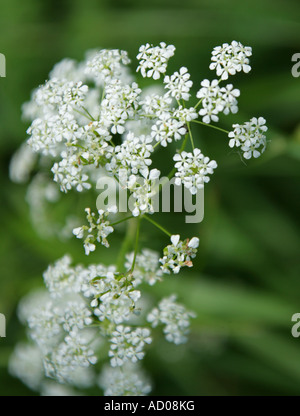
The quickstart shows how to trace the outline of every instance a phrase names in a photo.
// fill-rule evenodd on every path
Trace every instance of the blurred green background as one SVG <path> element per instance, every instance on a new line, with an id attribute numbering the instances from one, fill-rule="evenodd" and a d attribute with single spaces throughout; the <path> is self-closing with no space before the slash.
<path id="1" fill-rule="evenodd" d="M 206 188 L 204 222 L 188 228 L 180 216 L 161 214 L 159 220 L 174 233 L 181 232 L 183 236 L 200 235 L 200 248 L 194 269 L 177 277 L 167 277 L 164 283 L 152 289 L 153 297 L 178 292 L 181 300 L 197 313 L 189 343 L 182 347 L 175 347 L 161 340 L 149 350 L 145 362 L 155 384 L 154 395 L 300 395 L 300 340 L 291 336 L 291 315 L 300 311 L 300 238 L 299 234 L 300 124 L 299 110 L 300 98 L 300 78 L 292 78 L 292 54 L 300 51 L 300 2 L 290 0 L 179 0 L 25 0 L 1 1 L 0 11 L 0 51 L 7 56 L 7 78 L 0 78 L 0 124 L 1 168 L 0 311 L 7 316 L 7 338 L 0 340 L 0 395 L 30 395 L 35 394 L 7 373 L 7 361 L 14 345 L 26 335 L 16 316 L 16 309 L 19 299 L 34 287 L 42 287 L 42 273 L 48 264 L 68 252 L 79 262 L 85 261 L 81 244 L 77 241 L 63 242 L 38 236 L 31 225 L 25 200 L 26 186 L 12 184 L 8 178 L 8 168 L 11 155 L 25 139 L 27 125 L 21 121 L 21 104 L 29 99 L 31 90 L 43 82 L 54 64 L 65 57 L 81 60 L 86 50 L 99 47 L 127 49 L 135 67 L 138 47 L 145 42 L 156 44 L 161 41 L 174 44 L 178 50 L 170 62 L 169 73 L 183 65 L 190 69 L 196 92 L 202 78 L 215 76 L 208 68 L 212 47 L 236 40 L 253 47 L 252 72 L 237 76 L 231 81 L 241 90 L 238 115 L 221 118 L 221 125 L 228 129 L 232 123 L 245 121 L 254 115 L 267 118 L 269 146 L 263 157 L 244 166 L 237 154 L 230 152 L 225 136 L 205 127 L 195 129 L 194 138 L 204 153 L 217 160 L 219 166 L 211 182 Z M 165 238 L 146 224 L 142 244 L 161 250 L 167 244 Z M 121 233 L 109 252 L 99 249 L 91 258 L 92 262 L 112 261 L 122 237 Z"/>

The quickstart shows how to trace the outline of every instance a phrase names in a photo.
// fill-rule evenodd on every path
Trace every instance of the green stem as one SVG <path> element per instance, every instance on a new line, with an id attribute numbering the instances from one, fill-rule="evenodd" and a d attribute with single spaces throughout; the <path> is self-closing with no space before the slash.
<path id="1" fill-rule="evenodd" d="M 168 231 L 155 221 L 151 218 L 146 215 L 144 215 L 143 218 L 144 218 L 155 226 L 159 229 L 164 233 L 170 237 L 172 236 L 172 234 L 168 232 Z"/>
<path id="2" fill-rule="evenodd" d="M 149 115 L 145 114 L 138 114 L 139 116 L 149 118 L 157 118 L 157 116 L 148 114 Z"/>
<path id="3" fill-rule="evenodd" d="M 169 173 L 167 176 L 169 179 L 172 179 L 174 175 L 176 172 L 176 168 L 174 167 Z M 163 185 L 162 186 L 163 188 Z"/>
<path id="4" fill-rule="evenodd" d="M 110 224 L 110 226 L 114 226 L 121 223 L 133 218 L 135 217 L 132 215 L 130 216 L 129 216 L 120 220 Z"/>
<path id="5" fill-rule="evenodd" d="M 153 147 L 154 150 L 160 143 L 161 142 L 157 142 Z"/>
<path id="6" fill-rule="evenodd" d="M 135 246 L 134 252 L 134 256 L 131 268 L 131 272 L 135 271 L 134 270 L 138 249 L 139 238 L 140 228 L 142 217 L 139 217 L 138 220 L 136 235 Z"/>
<path id="7" fill-rule="evenodd" d="M 230 132 L 226 130 L 216 126 L 209 124 L 196 120 L 192 120 L 192 122 L 200 124 L 205 126 L 210 127 L 217 130 L 221 131 L 227 134 Z"/>
<path id="8" fill-rule="evenodd" d="M 82 116 L 90 120 L 91 120 L 91 118 L 82 112 L 78 110 L 75 108 L 74 107 L 74 111 L 81 115 Z"/>
<path id="9" fill-rule="evenodd" d="M 81 106 L 82 109 L 86 112 L 88 116 L 92 121 L 96 121 L 93 117 L 85 107 Z"/>
<path id="10" fill-rule="evenodd" d="M 195 148 L 194 143 L 194 142 L 190 126 L 190 124 L 188 121 L 187 125 L 190 138 L 193 150 Z"/>
<path id="11" fill-rule="evenodd" d="M 203 101 L 204 97 L 200 99 L 194 108 L 197 109 L 197 108 L 201 103 Z"/>

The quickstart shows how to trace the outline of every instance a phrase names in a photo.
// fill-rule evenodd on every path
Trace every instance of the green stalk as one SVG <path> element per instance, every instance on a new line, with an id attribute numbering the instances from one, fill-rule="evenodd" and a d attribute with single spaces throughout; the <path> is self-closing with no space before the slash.
<path id="1" fill-rule="evenodd" d="M 132 215 L 130 216 L 129 216 L 120 220 L 110 224 L 110 226 L 114 226 L 121 223 L 133 218 L 135 217 Z"/>
<path id="2" fill-rule="evenodd" d="M 171 237 L 172 234 L 169 232 L 159 224 L 151 218 L 146 215 L 144 215 L 143 218 L 144 218 L 151 223 L 156 227 L 162 231 L 164 233 L 170 237 Z"/>
<path id="3" fill-rule="evenodd" d="M 139 238 L 140 228 L 142 217 L 139 217 L 138 220 L 136 235 L 135 246 L 134 252 L 134 256 L 131 268 L 131 274 L 134 270 L 138 249 Z"/>
<path id="4" fill-rule="evenodd" d="M 209 124 L 196 120 L 192 120 L 192 122 L 200 124 L 205 126 L 210 127 L 217 130 L 221 131 L 227 134 L 230 132 L 226 130 L 216 126 Z"/>

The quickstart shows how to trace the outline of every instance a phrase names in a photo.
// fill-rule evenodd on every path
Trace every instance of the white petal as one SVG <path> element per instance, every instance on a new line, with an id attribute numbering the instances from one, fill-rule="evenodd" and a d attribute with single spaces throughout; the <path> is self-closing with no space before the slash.
<path id="1" fill-rule="evenodd" d="M 193 237 L 188 244 L 188 247 L 194 248 L 194 249 L 198 248 L 199 244 L 199 238 L 195 237 Z"/>
<path id="2" fill-rule="evenodd" d="M 180 239 L 180 235 L 172 235 L 171 237 L 171 241 L 174 246 L 178 246 L 177 245 Z"/>

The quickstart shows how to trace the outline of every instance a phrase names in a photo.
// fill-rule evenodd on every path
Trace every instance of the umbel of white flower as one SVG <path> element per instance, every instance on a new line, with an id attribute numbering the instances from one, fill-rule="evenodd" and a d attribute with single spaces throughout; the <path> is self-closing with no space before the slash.
<path id="1" fill-rule="evenodd" d="M 108 238 L 122 221 L 134 221 L 136 225 L 135 244 L 124 252 L 128 235 L 122 247 L 117 265 L 92 264 L 86 267 L 80 265 L 74 266 L 68 254 L 49 267 L 44 274 L 44 282 L 47 290 L 33 293 L 20 302 L 19 319 L 28 326 L 29 343 L 18 345 L 10 360 L 10 371 L 31 388 L 45 395 L 62 394 L 75 395 L 97 383 L 105 395 L 144 395 L 151 391 L 150 383 L 138 364 L 144 357 L 153 341 L 151 329 L 161 325 L 167 341 L 179 344 L 186 342 L 191 320 L 195 315 L 178 302 L 175 294 L 159 300 L 156 307 L 145 295 L 145 287 L 159 283 L 165 274 L 178 274 L 183 267 L 191 268 L 199 246 L 199 237 L 181 240 L 180 235 L 170 233 L 152 219 L 154 208 L 152 198 L 158 190 L 152 183 L 159 180 L 161 172 L 152 165 L 154 153 L 168 146 L 174 149 L 169 160 L 176 163 L 169 175 L 177 186 L 184 186 L 194 195 L 208 183 L 217 166 L 216 161 L 204 155 L 198 147 L 196 124 L 227 133 L 230 148 L 236 148 L 245 159 L 257 158 L 265 151 L 267 126 L 264 117 L 254 117 L 242 124 L 234 124 L 231 133 L 212 124 L 230 113 L 237 114 L 240 91 L 231 84 L 221 84 L 238 72 L 248 73 L 250 69 L 251 48 L 235 41 L 213 48 L 210 68 L 215 74 L 212 80 L 197 80 L 198 92 L 192 90 L 193 82 L 186 66 L 181 66 L 172 74 L 168 74 L 168 63 L 175 53 L 175 47 L 162 42 L 158 45 L 142 45 L 137 56 L 138 63 L 136 73 L 129 68 L 131 62 L 126 51 L 114 49 L 88 52 L 83 62 L 78 63 L 70 59 L 65 59 L 54 67 L 45 83 L 33 91 L 31 100 L 23 105 L 23 116 L 32 123 L 27 131 L 29 138 L 12 160 L 10 171 L 12 179 L 20 182 L 33 176 L 27 195 L 31 214 L 40 234 L 46 235 L 46 231 L 64 238 L 73 235 L 82 240 L 86 255 L 95 251 L 98 244 L 109 248 Z M 116 209 L 117 200 L 107 208 L 94 211 L 86 207 L 87 224 L 79 226 L 81 220 L 69 214 L 63 228 L 47 220 L 46 205 L 56 203 L 65 192 L 92 192 L 99 178 L 110 176 L 131 199 L 131 215 L 125 217 Z M 163 255 L 139 246 L 140 226 L 146 219 L 170 237 L 171 243 L 164 248 Z M 142 89 L 134 77 L 138 75 L 158 81 L 159 85 Z M 99 375 L 96 365 L 104 367 Z"/>
<path id="2" fill-rule="evenodd" d="M 245 159 L 249 159 L 252 157 L 257 158 L 265 151 L 266 147 L 266 137 L 264 133 L 267 131 L 266 120 L 262 117 L 257 118 L 253 117 L 250 121 L 245 123 L 242 125 L 237 124 L 233 125 L 234 130 L 228 134 L 229 139 L 229 145 L 231 148 L 235 147 L 239 148 L 240 147 L 243 152 L 243 156 Z"/>
<path id="3" fill-rule="evenodd" d="M 165 326 L 163 330 L 167 341 L 174 343 L 177 345 L 184 343 L 188 340 L 186 336 L 189 332 L 190 318 L 195 318 L 196 316 L 194 313 L 186 310 L 185 306 L 182 305 L 176 302 L 177 296 L 172 294 L 170 297 L 162 299 L 157 308 L 155 308 L 148 314 L 147 319 L 151 324 L 153 328 L 154 328 L 161 324 Z"/>
<path id="4" fill-rule="evenodd" d="M 95 375 L 93 367 L 106 350 L 105 343 L 109 345 L 108 355 L 112 368 L 121 367 L 121 372 L 129 375 L 128 383 L 121 377 L 119 385 L 114 390 L 109 379 L 121 373 L 106 366 L 100 376 L 99 385 L 104 388 L 105 394 L 110 395 L 115 391 L 122 395 L 127 394 L 141 395 L 150 392 L 150 386 L 144 382 L 144 376 L 140 379 L 140 370 L 133 365 L 144 358 L 146 348 L 152 341 L 151 333 L 148 322 L 154 327 L 158 325 L 151 318 L 160 309 L 159 322 L 165 325 L 164 331 L 168 341 L 178 344 L 187 341 L 186 336 L 189 330 L 190 320 L 195 314 L 186 311 L 182 305 L 176 304 L 174 296 L 161 302 L 147 317 L 135 315 L 135 310 L 141 308 L 141 291 L 136 288 L 143 283 L 153 285 L 159 280 L 155 275 L 161 276 L 158 253 L 145 249 L 137 257 L 137 267 L 133 273 L 116 273 L 116 266 L 91 265 L 87 268 L 80 265 L 73 266 L 70 256 L 65 256 L 47 269 L 43 276 L 48 291 L 40 291 L 32 293 L 22 300 L 19 307 L 20 320 L 27 323 L 32 344 L 27 345 L 19 344 L 10 360 L 10 371 L 32 388 L 37 390 L 46 388 L 45 376 L 54 380 L 52 386 L 58 388 L 62 384 L 70 385 L 77 389 L 88 388 L 94 383 Z M 35 372 L 26 373 L 33 353 L 34 357 Z M 134 387 L 131 380 L 136 380 L 138 384 Z M 130 325 L 134 316 L 135 326 Z M 134 377 L 133 373 L 135 367 L 137 372 Z M 127 255 L 127 259 L 131 259 L 131 255 Z"/>
<path id="5" fill-rule="evenodd" d="M 105 366 L 98 380 L 98 384 L 104 391 L 104 396 L 143 396 L 149 394 L 151 391 L 151 385 L 147 377 L 142 370 L 137 364 L 132 364 L 126 363 L 121 369 L 118 367 L 113 368 L 109 366 Z"/>
<path id="6" fill-rule="evenodd" d="M 220 87 L 219 84 L 220 81 L 216 79 L 211 82 L 206 79 L 201 82 L 202 88 L 198 91 L 196 96 L 200 99 L 203 107 L 199 112 L 202 117 L 202 121 L 205 123 L 210 123 L 211 121 L 218 122 L 219 118 L 218 114 L 222 112 L 227 116 L 230 112 L 234 114 L 238 112 L 238 104 L 237 97 L 239 97 L 240 93 L 239 89 L 234 89 L 232 84 L 227 84 L 226 87 Z"/>
<path id="7" fill-rule="evenodd" d="M 175 49 L 174 45 L 167 45 L 162 41 L 159 46 L 153 47 L 153 45 L 147 44 L 140 47 L 139 52 L 137 58 L 140 62 L 137 71 L 141 71 L 142 76 L 152 78 L 155 80 L 159 79 L 161 74 L 166 72 L 168 60 L 174 55 Z"/>
<path id="8" fill-rule="evenodd" d="M 89 222 L 89 226 L 85 225 L 74 229 L 73 233 L 76 237 L 80 239 L 84 239 L 84 246 L 86 255 L 89 255 L 90 252 L 95 251 L 96 247 L 95 242 L 99 242 L 106 247 L 109 247 L 109 244 L 107 240 L 107 236 L 113 232 L 114 230 L 107 218 L 110 213 L 117 213 L 117 207 L 112 205 L 107 211 L 101 210 L 98 211 L 98 217 L 96 220 L 96 214 L 91 212 L 90 208 L 86 208 L 87 220 Z"/>
<path id="9" fill-rule="evenodd" d="M 205 79 L 200 81 L 201 87 L 195 96 L 200 100 L 196 103 L 191 89 L 193 85 L 188 69 L 184 66 L 171 75 L 166 75 L 169 59 L 175 55 L 175 47 L 161 42 L 158 47 L 148 44 L 141 46 L 137 58 L 139 62 L 137 70 L 143 76 L 157 80 L 164 74 L 163 83 L 166 92 L 152 94 L 149 89 L 141 89 L 130 73 L 129 67 L 130 61 L 127 52 L 119 50 L 105 50 L 89 52 L 84 62 L 78 64 L 74 61 L 64 60 L 51 71 L 48 81 L 33 92 L 32 100 L 24 106 L 24 116 L 33 122 L 28 130 L 29 137 L 28 143 L 34 151 L 52 161 L 52 170 L 54 181 L 58 183 L 63 193 L 74 189 L 79 192 L 88 190 L 94 185 L 96 175 L 92 173 L 103 167 L 107 174 L 118 178 L 118 170 L 122 168 L 128 170 L 128 178 L 132 175 L 146 175 L 152 163 L 152 155 L 160 143 L 164 148 L 174 141 L 181 141 L 186 135 L 190 135 L 193 147 L 191 124 L 197 121 L 200 114 L 204 123 L 218 122 L 220 114 L 236 113 L 238 109 L 238 98 L 241 92 L 231 84 L 221 85 L 223 81 L 238 72 L 249 72 L 251 68 L 249 60 L 252 53 L 251 48 L 234 41 L 214 48 L 210 69 L 215 70 L 218 78 L 211 80 Z M 241 149 L 245 157 L 258 156 L 257 152 Z M 115 144 L 120 134 L 122 138 L 122 144 Z M 32 168 L 32 160 L 28 158 L 28 169 Z M 16 168 L 12 171 L 16 178 Z"/>
<path id="10" fill-rule="evenodd" d="M 199 244 L 199 238 L 193 237 L 191 240 L 187 239 L 184 241 L 180 241 L 180 235 L 171 235 L 171 244 L 166 247 L 163 252 L 164 256 L 160 260 L 161 264 L 161 268 L 163 272 L 169 274 L 171 271 L 176 274 L 179 273 L 180 269 L 185 266 L 189 267 L 193 266 L 192 260 L 196 255 Z"/>
<path id="11" fill-rule="evenodd" d="M 175 184 L 179 185 L 183 184 L 192 194 L 196 194 L 198 190 L 204 188 L 204 184 L 210 181 L 209 175 L 211 175 L 217 167 L 217 164 L 214 160 L 210 161 L 210 159 L 202 154 L 200 149 L 195 148 L 192 153 L 183 151 L 182 153 L 176 154 L 173 159 L 176 162 L 174 167 L 178 170 L 175 174 Z"/>
<path id="12" fill-rule="evenodd" d="M 222 80 L 227 80 L 230 75 L 234 75 L 238 72 L 244 71 L 243 72 L 247 73 L 251 70 L 249 58 L 252 54 L 252 48 L 243 46 L 240 42 L 233 41 L 231 44 L 225 43 L 221 46 L 215 47 L 212 52 L 212 56 L 211 60 L 210 69 L 216 70 L 217 75 L 221 77 Z"/>

